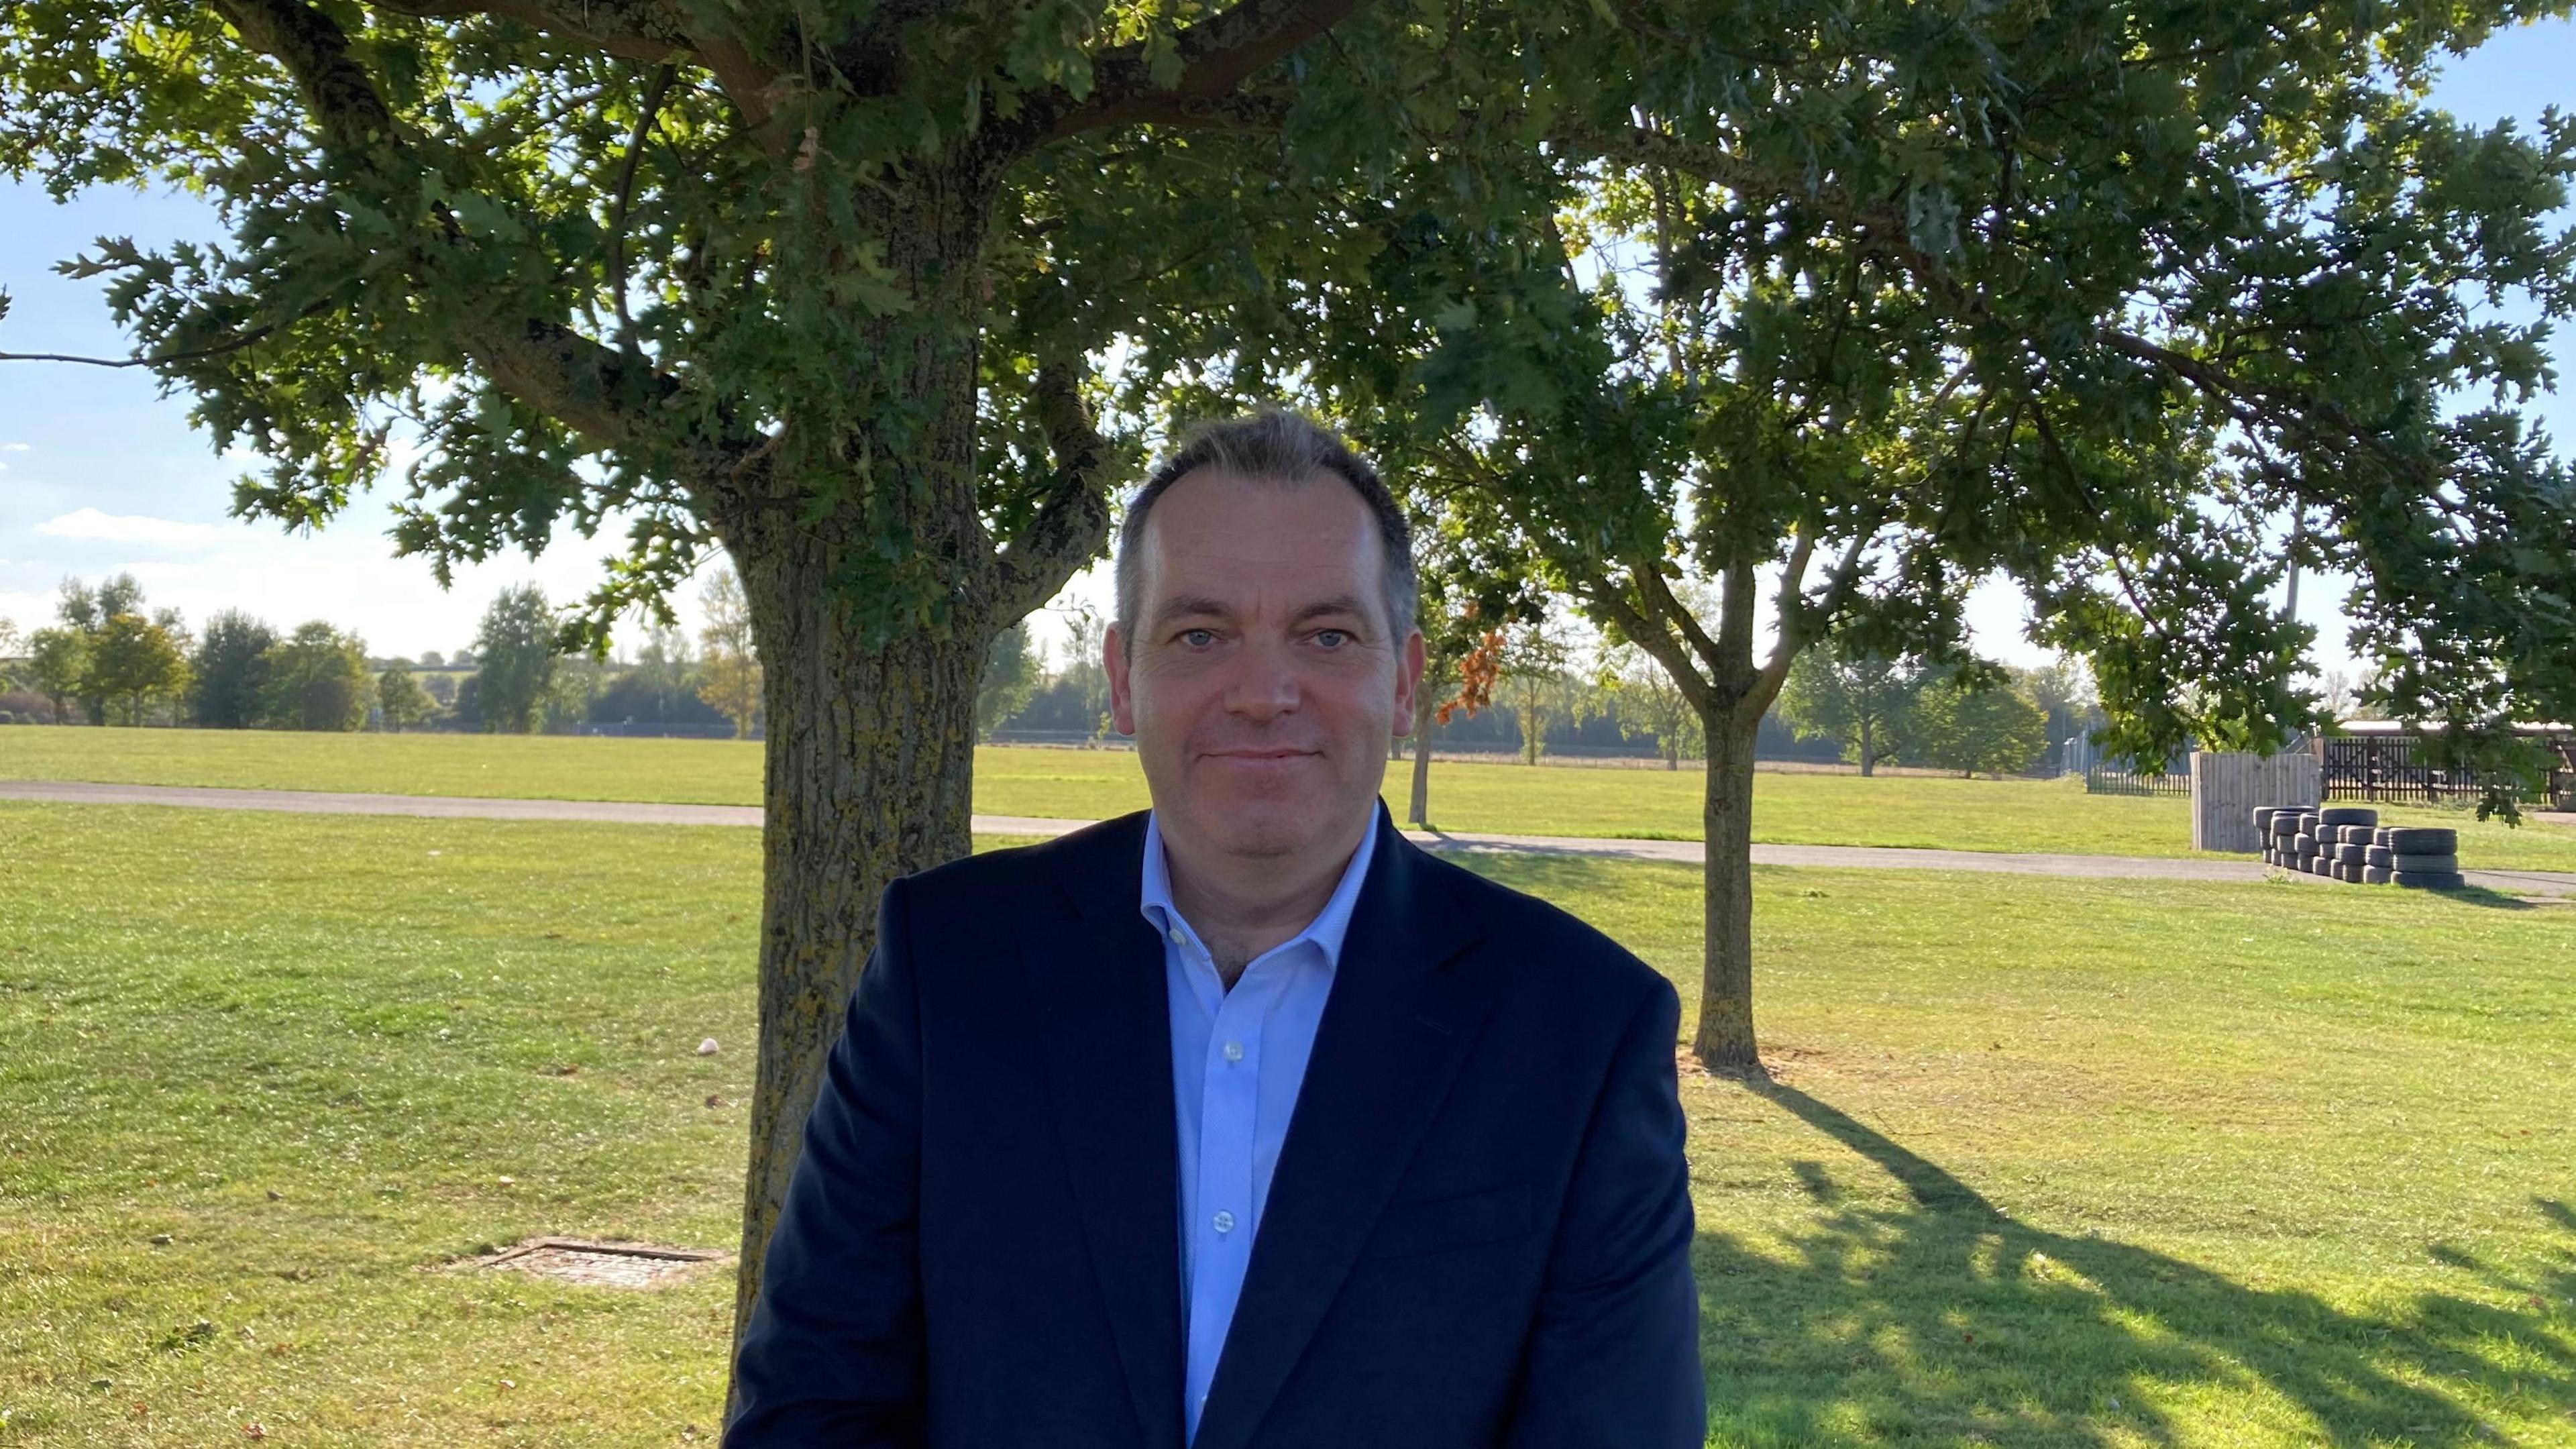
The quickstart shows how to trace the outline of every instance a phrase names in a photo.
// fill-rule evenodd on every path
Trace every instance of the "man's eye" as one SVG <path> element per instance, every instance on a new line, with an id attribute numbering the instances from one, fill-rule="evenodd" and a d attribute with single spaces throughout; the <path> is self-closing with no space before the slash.
<path id="1" fill-rule="evenodd" d="M 1180 641 L 1190 648 L 1203 648 L 1212 644 L 1216 639 L 1212 631 L 1203 628 L 1187 630 L 1180 635 Z"/>
<path id="2" fill-rule="evenodd" d="M 1314 637 L 1317 643 L 1326 649 L 1338 649 L 1351 642 L 1351 635 L 1346 631 L 1335 629 L 1319 630 Z"/>

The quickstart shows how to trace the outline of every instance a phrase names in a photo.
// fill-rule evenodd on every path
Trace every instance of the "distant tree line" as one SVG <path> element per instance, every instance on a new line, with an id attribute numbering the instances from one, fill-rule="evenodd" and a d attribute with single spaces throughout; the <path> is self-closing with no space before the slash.
<path id="1" fill-rule="evenodd" d="M 358 634 L 315 619 L 284 633 L 242 610 L 219 610 L 193 633 L 175 609 L 148 610 L 138 581 L 122 572 L 93 587 L 76 578 L 63 582 L 53 624 L 27 632 L 0 618 L 0 722 L 329 731 L 437 729 L 514 733 L 569 732 L 591 725 L 753 735 L 762 724 L 762 679 L 738 580 L 721 568 L 701 586 L 707 621 L 695 639 L 671 623 L 652 626 L 632 659 L 604 659 L 566 647 L 563 614 L 533 585 L 505 588 L 486 608 L 470 646 L 447 655 L 434 650 L 413 658 L 371 658 Z"/>
<path id="2" fill-rule="evenodd" d="M 193 634 L 175 610 L 149 611 L 133 576 L 63 583 L 55 623 L 26 634 L 0 619 L 0 721 L 347 731 L 436 729 L 504 733 L 573 732 L 588 726 L 750 736 L 762 728 L 762 677 L 739 581 L 721 567 L 699 589 L 705 622 L 694 637 L 671 623 L 650 627 L 632 658 L 604 659 L 564 647 L 563 613 L 533 584 L 504 588 L 487 607 L 468 649 L 372 660 L 358 635 L 315 619 L 284 633 L 240 610 L 217 611 Z M 2026 772 L 2066 737 L 2100 727 L 2102 717 L 2080 665 L 2017 669 L 1982 662 L 1944 668 L 1830 648 L 1801 656 L 1756 743 L 1764 758 L 1844 759 L 1870 775 L 1884 762 L 1996 775 Z M 1532 765 L 1551 755 L 1641 755 L 1676 769 L 1705 751 L 1698 716 L 1660 665 L 1638 648 L 1573 638 L 1563 611 L 1544 606 L 1443 656 L 1423 723 L 1433 747 L 1515 755 Z M 1043 658 L 1024 622 L 1002 630 L 991 643 L 975 712 L 978 734 L 1100 741 L 1109 734 L 1107 677 L 1099 654 L 1104 620 L 1079 612 L 1054 660 Z"/>

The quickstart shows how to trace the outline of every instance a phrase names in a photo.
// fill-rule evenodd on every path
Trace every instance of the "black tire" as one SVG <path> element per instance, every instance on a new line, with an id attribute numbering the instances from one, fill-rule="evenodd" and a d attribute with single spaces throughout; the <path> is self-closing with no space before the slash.
<path id="1" fill-rule="evenodd" d="M 2311 873 L 2331 878 L 2333 862 L 2323 855 L 2310 858 L 2309 867 Z"/>
<path id="2" fill-rule="evenodd" d="M 2348 826 L 2336 827 L 2337 840 L 2344 845 L 2353 845 L 2366 846 L 2373 843 L 2374 828 L 2366 826 Z"/>
<path id="3" fill-rule="evenodd" d="M 2275 813 L 2270 822 L 2269 833 L 2275 837 L 2292 837 L 2298 833 L 2299 828 L 2297 815 L 2289 812 Z"/>
<path id="4" fill-rule="evenodd" d="M 2456 854 L 2413 854 L 2392 851 L 2389 868 L 2400 873 L 2427 874 L 2457 874 L 2461 868 Z"/>
<path id="5" fill-rule="evenodd" d="M 2457 848 L 2457 831 L 2451 828 L 2413 827 L 2394 827 L 2389 832 L 2389 837 L 2384 843 L 2395 853 L 2431 855 L 2455 853 Z"/>
<path id="6" fill-rule="evenodd" d="M 2390 847 L 2390 837 L 2393 832 L 2393 827 L 2383 827 L 2374 828 L 2372 842 L 2374 846 L 2385 849 Z"/>
<path id="7" fill-rule="evenodd" d="M 2276 812 L 2276 807 L 2257 807 L 2252 812 L 2252 821 L 2257 835 L 2268 835 L 2271 818 Z"/>
<path id="8" fill-rule="evenodd" d="M 2393 852 L 2381 846 L 2374 845 L 2367 848 L 2364 860 L 2365 865 L 2383 870 L 2392 870 Z"/>
<path id="9" fill-rule="evenodd" d="M 2322 848 L 2314 837 L 2303 835 L 2296 838 L 2295 851 L 2301 858 L 2313 858 L 2320 854 Z"/>
<path id="10" fill-rule="evenodd" d="M 2456 890 L 2466 888 L 2465 878 L 2457 872 L 2445 873 L 2415 873 L 2397 872 L 2392 874 L 2392 883 L 2400 887 L 2439 890 Z"/>
<path id="11" fill-rule="evenodd" d="M 2319 811 L 2321 823 L 2331 826 L 2375 826 L 2377 822 L 2377 813 L 2375 809 L 2363 807 L 2326 807 Z"/>
<path id="12" fill-rule="evenodd" d="M 2357 867 L 2366 864 L 2366 854 L 2370 847 L 2348 843 L 2335 847 L 2335 858 L 2339 864 Z"/>
<path id="13" fill-rule="evenodd" d="M 2390 883 L 2393 873 L 2384 867 L 2364 866 L 2361 875 L 2362 883 L 2372 885 L 2384 885 Z"/>

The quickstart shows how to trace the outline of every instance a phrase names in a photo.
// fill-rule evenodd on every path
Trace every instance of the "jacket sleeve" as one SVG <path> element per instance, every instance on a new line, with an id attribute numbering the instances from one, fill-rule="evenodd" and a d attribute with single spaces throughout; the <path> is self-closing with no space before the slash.
<path id="1" fill-rule="evenodd" d="M 1706 1408 L 1698 1340 L 1698 1300 L 1690 1259 L 1694 1228 L 1675 1064 L 1679 1005 L 1671 985 L 1658 979 L 1623 1034 L 1577 1160 L 1523 1362 L 1507 1443 L 1515 1449 L 1696 1449 L 1704 1443 Z"/>
<path id="2" fill-rule="evenodd" d="M 916 975 L 904 929 L 901 881 L 885 890 L 874 949 L 848 1004 L 844 1033 L 830 1053 L 783 1206 L 765 1254 L 758 1297 L 735 1363 L 735 1409 L 723 1438 L 726 1449 L 893 1449 L 921 1442 L 924 1390 L 921 1289 L 917 1251 L 922 1053 Z"/>

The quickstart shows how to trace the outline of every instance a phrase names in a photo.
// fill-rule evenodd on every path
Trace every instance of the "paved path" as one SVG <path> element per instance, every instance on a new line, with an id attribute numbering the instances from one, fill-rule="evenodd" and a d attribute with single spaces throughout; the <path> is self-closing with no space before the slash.
<path id="1" fill-rule="evenodd" d="M 309 813 L 755 827 L 762 823 L 759 807 L 742 806 L 310 792 L 61 782 L 0 781 L 0 798 L 102 804 L 140 804 Z M 2256 861 L 2160 858 L 1757 843 L 1751 849 L 1754 864 L 1869 869 L 1904 869 L 2123 879 L 2246 882 L 2262 880 L 2266 868 Z M 1585 856 L 1700 864 L 1705 856 L 1701 842 L 1407 831 L 1408 837 L 1425 846 L 1471 852 Z M 2509 894 L 2576 897 L 2576 874 L 2516 871 L 2470 871 L 2470 883 Z M 1093 822 L 1058 818 L 978 815 L 971 822 L 977 834 L 1052 838 Z"/>

